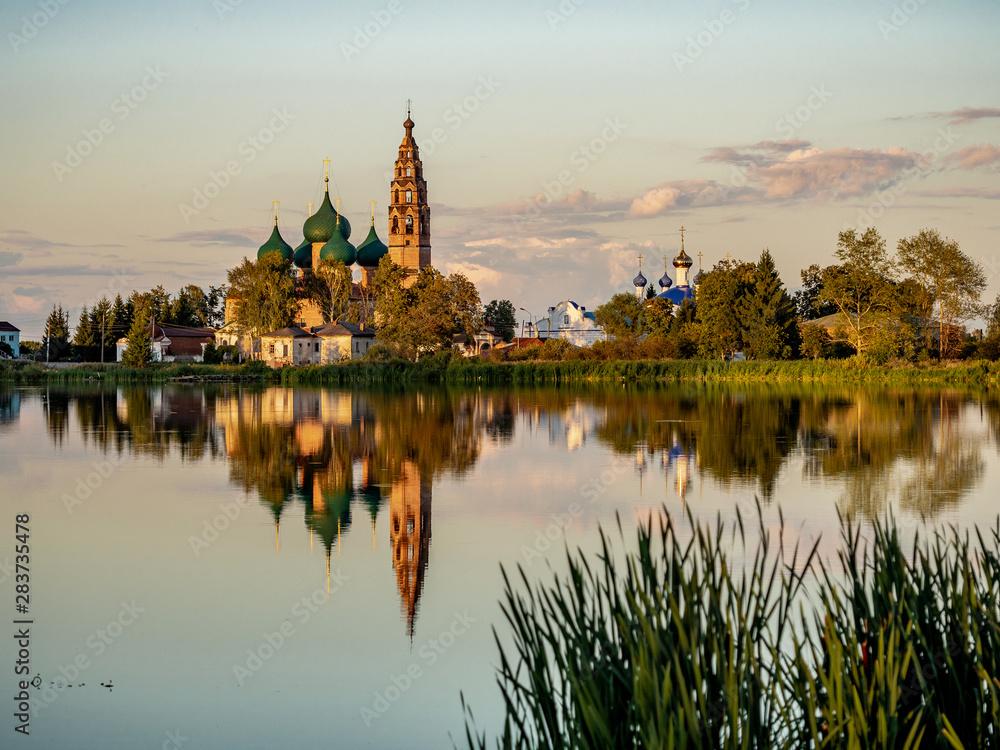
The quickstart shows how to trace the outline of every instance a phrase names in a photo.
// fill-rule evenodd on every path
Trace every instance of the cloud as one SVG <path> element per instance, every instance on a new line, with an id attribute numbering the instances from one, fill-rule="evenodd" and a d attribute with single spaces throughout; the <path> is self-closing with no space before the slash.
<path id="1" fill-rule="evenodd" d="M 958 162 L 959 168 L 970 169 L 1000 161 L 1000 147 L 990 144 L 980 144 L 967 147 L 946 156 L 946 162 L 951 163 Z"/>
<path id="2" fill-rule="evenodd" d="M 13 294 L 24 297 L 41 297 L 45 295 L 46 291 L 40 287 L 36 286 L 31 287 L 15 287 L 12 291 Z"/>
<path id="3" fill-rule="evenodd" d="M 155 241 L 183 243 L 201 247 L 212 246 L 257 247 L 266 239 L 259 228 L 234 228 L 230 229 L 179 232 L 169 236 L 159 238 Z"/>
<path id="4" fill-rule="evenodd" d="M 976 187 L 966 187 L 954 186 L 935 190 L 919 191 L 913 194 L 925 197 L 944 198 L 974 198 L 1000 200 L 1000 189 L 995 189 Z"/>
<path id="5" fill-rule="evenodd" d="M 12 251 L 0 251 L 0 267 L 16 265 L 20 263 L 24 256 L 22 252 Z"/>
<path id="6" fill-rule="evenodd" d="M 931 115 L 939 117 L 947 117 L 951 118 L 948 124 L 952 125 L 967 124 L 979 119 L 992 118 L 1000 118 L 1000 108 L 981 108 L 963 107 L 958 109 L 947 112 L 930 113 Z"/>
<path id="7" fill-rule="evenodd" d="M 788 154 L 806 149 L 811 146 L 810 142 L 799 140 L 792 140 L 780 141 L 768 140 L 744 147 L 716 147 L 700 160 L 704 162 L 720 162 L 733 164 L 739 166 L 748 166 L 752 164 L 764 164 L 773 163 L 779 154 Z"/>
<path id="8" fill-rule="evenodd" d="M 762 183 L 766 198 L 805 198 L 814 196 L 837 197 L 855 197 L 892 184 L 907 170 L 922 164 L 922 155 L 900 147 L 894 147 L 887 150 L 841 147 L 829 151 L 813 148 L 791 152 L 781 161 L 765 166 L 752 167 L 748 172 L 748 181 Z"/>
<path id="9" fill-rule="evenodd" d="M 710 180 L 679 180 L 662 183 L 646 192 L 632 201 L 627 214 L 632 217 L 650 217 L 659 215 L 675 208 L 702 207 L 728 204 L 753 198 L 753 191 L 747 188 L 730 185 Z"/>
<path id="10" fill-rule="evenodd" d="M 124 247 L 124 245 L 104 243 L 100 244 L 79 244 L 50 241 L 22 230 L 8 230 L 0 235 L 0 244 L 3 244 L 37 250 L 45 248 L 62 247 L 85 248 L 97 248 Z"/>
<path id="11" fill-rule="evenodd" d="M 134 274 L 134 271 L 99 268 L 81 265 L 54 265 L 21 267 L 5 269 L 3 273 L 4 277 L 44 277 L 53 278 L 59 276 L 103 276 L 114 279 L 116 276 Z"/>

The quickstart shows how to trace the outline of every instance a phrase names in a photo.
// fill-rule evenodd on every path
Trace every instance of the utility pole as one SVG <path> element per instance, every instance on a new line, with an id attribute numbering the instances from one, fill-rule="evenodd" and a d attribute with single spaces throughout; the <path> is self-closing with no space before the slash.
<path id="1" fill-rule="evenodd" d="M 102 310 L 101 343 L 100 341 L 101 351 L 101 359 L 100 361 L 103 366 L 104 361 L 105 339 L 105 317 L 106 313 L 102 308 Z"/>

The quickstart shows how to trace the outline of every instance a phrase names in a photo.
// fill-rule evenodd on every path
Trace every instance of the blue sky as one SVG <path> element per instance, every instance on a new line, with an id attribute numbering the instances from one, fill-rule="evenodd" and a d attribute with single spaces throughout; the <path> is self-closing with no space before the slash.
<path id="1" fill-rule="evenodd" d="M 322 158 L 331 158 L 333 193 L 361 235 L 374 199 L 379 232 L 385 240 L 388 175 L 401 137 L 406 98 L 411 98 L 432 206 L 433 263 L 446 272 L 465 271 L 479 286 L 484 301 L 500 296 L 537 314 L 566 298 L 591 307 L 629 287 L 640 251 L 651 280 L 678 250 L 680 225 L 687 227 L 686 250 L 709 267 L 727 254 L 750 260 L 769 247 L 788 286 L 796 287 L 801 267 L 830 262 L 840 229 L 875 224 L 890 245 L 929 226 L 954 239 L 988 271 L 990 301 L 1000 289 L 1000 127 L 1000 52 L 995 43 L 1000 7 L 990 0 L 880 2 L 606 2 L 562 0 L 504 3 L 391 0 L 350 4 L 209 0 L 170 3 L 10 0 L 0 9 L 0 92 L 4 100 L 0 228 L 0 315 L 36 337 L 52 301 L 76 310 L 93 297 L 163 284 L 171 293 L 187 283 L 214 284 L 267 237 L 276 198 L 283 237 L 296 246 L 308 202 L 322 199 Z M 212 197 L 195 204 L 197 190 Z"/>

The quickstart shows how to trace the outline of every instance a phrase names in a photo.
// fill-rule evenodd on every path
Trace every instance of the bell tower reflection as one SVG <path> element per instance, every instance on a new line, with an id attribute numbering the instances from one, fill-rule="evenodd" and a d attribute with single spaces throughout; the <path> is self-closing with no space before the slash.
<path id="1" fill-rule="evenodd" d="M 424 576 L 427 567 L 431 532 L 431 511 L 432 485 L 430 481 L 423 478 L 417 466 L 411 462 L 407 461 L 402 464 L 400 475 L 393 481 L 390 498 L 390 531 L 393 565 L 396 575 L 397 586 L 401 600 L 401 608 L 407 624 L 407 634 L 412 641 Z"/>

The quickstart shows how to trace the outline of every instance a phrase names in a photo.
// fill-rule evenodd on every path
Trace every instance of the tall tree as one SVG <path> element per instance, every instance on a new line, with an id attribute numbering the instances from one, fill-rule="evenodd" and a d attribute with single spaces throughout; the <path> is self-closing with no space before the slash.
<path id="1" fill-rule="evenodd" d="M 130 329 L 127 335 L 127 343 L 122 355 L 122 363 L 127 366 L 134 367 L 144 367 L 152 362 L 152 348 L 151 327 L 152 317 L 149 304 L 137 306 Z"/>
<path id="2" fill-rule="evenodd" d="M 512 302 L 508 300 L 493 300 L 484 308 L 484 315 L 499 336 L 506 342 L 510 342 L 514 337 L 516 330 L 516 311 Z"/>
<path id="3" fill-rule="evenodd" d="M 73 340 L 73 344 L 76 349 L 77 353 L 81 356 L 89 359 L 97 345 L 97 340 L 92 327 L 91 316 L 85 304 L 81 311 L 76 328 Z"/>
<path id="4" fill-rule="evenodd" d="M 644 332 L 644 318 L 642 302 L 633 294 L 623 292 L 614 295 L 609 301 L 597 307 L 594 312 L 596 322 L 600 325 L 605 332 L 617 339 L 625 341 L 635 339 Z"/>
<path id="5" fill-rule="evenodd" d="M 749 283 L 748 292 L 742 303 L 743 335 L 747 357 L 757 359 L 789 359 L 797 354 L 800 341 L 799 327 L 794 305 L 779 277 L 769 250 L 765 249 L 757 263 Z"/>
<path id="6" fill-rule="evenodd" d="M 289 326 L 294 320 L 299 308 L 299 301 L 296 295 L 294 273 L 290 261 L 284 259 L 280 253 L 269 253 L 253 262 L 245 258 L 243 263 L 228 272 L 230 294 L 236 301 L 234 315 L 234 321 L 237 329 L 241 334 L 250 338 L 254 353 L 259 352 L 260 335 Z"/>
<path id="7" fill-rule="evenodd" d="M 319 308 L 326 322 L 337 322 L 348 315 L 351 305 L 351 294 L 353 286 L 351 270 L 341 261 L 326 258 L 321 260 L 312 274 L 308 275 L 305 280 L 304 296 L 314 301 Z"/>
<path id="8" fill-rule="evenodd" d="M 854 229 L 842 231 L 839 235 L 836 256 L 840 263 L 837 273 L 824 274 L 823 285 L 819 298 L 820 302 L 833 304 L 843 316 L 847 342 L 860 354 L 867 352 L 875 341 L 885 337 L 887 327 L 892 325 L 891 312 L 895 303 L 894 286 L 896 266 L 886 249 L 885 241 L 874 227 L 869 227 L 860 237 Z"/>
<path id="9" fill-rule="evenodd" d="M 69 324 L 68 313 L 64 312 L 60 302 L 58 306 L 54 305 L 46 321 L 41 350 L 47 361 L 56 361 L 69 352 Z"/>
<path id="10" fill-rule="evenodd" d="M 925 320 L 936 318 L 939 343 L 939 357 L 943 359 L 951 353 L 957 330 L 964 323 L 982 312 L 980 297 L 987 284 L 983 268 L 962 251 L 956 241 L 942 237 L 936 229 L 923 229 L 916 235 L 898 241 L 897 256 L 900 267 L 920 286 L 919 309 Z"/>
<path id="11" fill-rule="evenodd" d="M 829 266 L 823 269 L 817 264 L 813 264 L 799 272 L 803 287 L 793 295 L 797 314 L 803 320 L 812 320 L 836 313 L 838 308 L 828 302 L 820 302 L 820 294 L 824 278 L 837 272 L 837 266 Z"/>
<path id="12" fill-rule="evenodd" d="M 670 336 L 675 320 L 673 303 L 669 299 L 663 298 L 655 298 L 643 305 L 643 323 L 645 332 L 650 337 L 664 338 Z"/>
<path id="13" fill-rule="evenodd" d="M 205 325 L 217 328 L 221 327 L 224 323 L 225 309 L 225 300 L 228 294 L 228 286 L 224 284 L 219 286 L 210 286 L 206 298 L 207 319 Z"/>
<path id="14" fill-rule="evenodd" d="M 94 334 L 96 346 L 106 355 L 116 339 L 112 331 L 113 322 L 112 304 L 105 296 L 95 304 L 90 313 L 90 324 Z"/>
<path id="15" fill-rule="evenodd" d="M 111 339 L 112 343 L 117 342 L 118 339 L 125 337 L 131 326 L 134 311 L 119 293 L 112 304 L 111 313 L 112 322 L 111 327 L 112 336 Z"/>
<path id="16" fill-rule="evenodd" d="M 704 273 L 697 290 L 697 301 L 695 312 L 701 325 L 700 333 L 699 352 L 704 357 L 730 357 L 744 348 L 742 310 L 742 301 L 748 293 L 755 268 L 754 264 L 726 259 L 716 264 L 710 272 Z"/>

